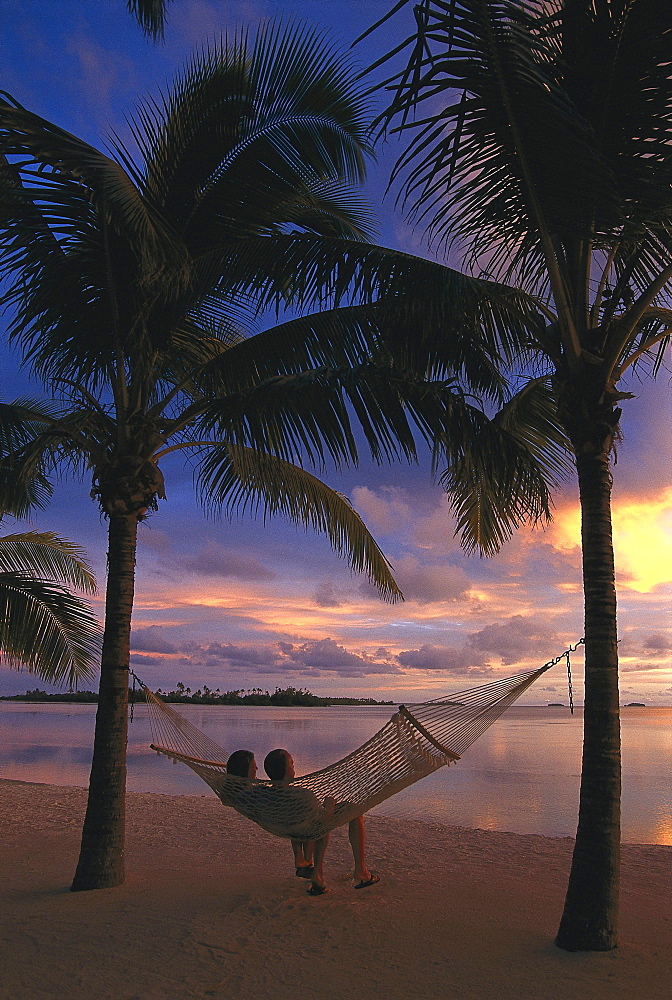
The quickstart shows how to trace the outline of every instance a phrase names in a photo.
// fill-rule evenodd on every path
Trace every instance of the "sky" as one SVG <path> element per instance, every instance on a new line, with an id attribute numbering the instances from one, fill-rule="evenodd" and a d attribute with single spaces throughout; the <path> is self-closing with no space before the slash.
<path id="1" fill-rule="evenodd" d="M 576 483 L 570 479 L 555 498 L 554 523 L 545 529 L 522 529 L 494 559 L 466 556 L 459 547 L 448 500 L 430 474 L 429 463 L 377 467 L 369 464 L 326 476 L 330 485 L 350 498 L 389 559 L 406 600 L 395 605 L 382 602 L 365 579 L 352 573 L 322 538 L 277 519 L 242 518 L 221 523 L 207 518 L 195 500 L 191 468 L 174 458 L 163 465 L 169 499 L 140 527 L 131 666 L 150 687 L 168 690 L 181 680 L 189 688 L 233 689 L 303 687 L 315 693 L 416 701 L 472 686 L 546 662 L 582 636 L 583 611 Z M 165 87 L 193 50 L 237 25 L 254 25 L 267 16 L 301 17 L 324 26 L 344 48 L 389 8 L 389 0 L 173 0 L 163 45 L 145 40 L 122 0 L 0 0 L 1 88 L 35 112 L 100 147 L 111 130 L 127 135 L 125 116 L 139 98 Z M 672 705 L 672 471 L 670 374 L 664 369 L 656 381 L 628 385 L 637 398 L 624 402 L 623 435 L 614 469 L 613 513 L 618 587 L 622 702 Z M 32 516 L 30 527 L 58 532 L 85 546 L 101 586 L 93 602 L 102 619 L 107 526 L 89 496 L 90 483 L 61 481 L 49 510 Z M 381 148 L 366 189 L 379 216 L 380 242 L 414 253 L 429 254 L 420 233 L 410 228 L 384 191 L 395 148 Z M 403 14 L 354 51 L 361 66 L 367 64 L 410 32 L 409 14 Z M 11 399 L 30 388 L 18 357 L 0 346 L 0 399 Z M 563 664 L 548 672 L 526 696 L 527 703 L 568 702 Z M 36 685 L 35 678 L 0 667 L 0 694 L 16 694 Z M 582 701 L 582 659 L 577 653 L 574 672 L 575 697 Z M 6 518 L 2 531 L 18 528 Z"/>

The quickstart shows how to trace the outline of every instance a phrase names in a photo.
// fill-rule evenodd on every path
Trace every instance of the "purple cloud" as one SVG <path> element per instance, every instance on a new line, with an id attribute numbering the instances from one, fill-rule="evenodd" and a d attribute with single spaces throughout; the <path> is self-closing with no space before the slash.
<path id="1" fill-rule="evenodd" d="M 470 581 L 466 572 L 460 567 L 446 563 L 423 565 L 415 556 L 407 556 L 394 562 L 394 575 L 407 601 L 416 601 L 422 604 L 429 603 L 464 600 L 470 588 Z"/>
<path id="2" fill-rule="evenodd" d="M 268 645 L 256 646 L 243 646 L 225 643 L 212 643 L 195 648 L 190 644 L 189 655 L 181 661 L 190 665 L 217 666 L 225 665 L 238 668 L 261 667 L 271 667 L 276 668 L 279 660 L 277 651 Z"/>
<path id="3" fill-rule="evenodd" d="M 138 651 L 160 653 L 174 653 L 178 651 L 178 647 L 173 643 L 166 639 L 164 633 L 164 627 L 157 625 L 153 625 L 148 627 L 131 631 L 131 650 Z"/>
<path id="4" fill-rule="evenodd" d="M 672 650 L 672 638 L 668 635 L 657 633 L 653 633 L 643 638 L 642 645 L 646 652 L 654 655 L 663 653 Z"/>
<path id="5" fill-rule="evenodd" d="M 313 596 L 314 603 L 319 607 L 325 608 L 340 607 L 343 602 L 339 596 L 336 589 L 332 583 L 325 582 L 319 585 Z"/>
<path id="6" fill-rule="evenodd" d="M 360 676 L 371 674 L 387 674 L 400 672 L 393 664 L 375 659 L 365 654 L 352 653 L 329 637 L 318 641 L 311 641 L 296 645 L 292 643 L 277 643 L 290 668 L 293 663 L 296 669 L 302 667 L 321 672 L 326 671 L 349 677 Z"/>
<path id="7" fill-rule="evenodd" d="M 186 558 L 182 562 L 183 567 L 198 575 L 223 577 L 251 581 L 264 581 L 276 579 L 277 574 L 264 565 L 258 557 L 249 553 L 242 553 L 225 548 L 217 543 L 210 541 L 195 556 Z"/>
<path id="8" fill-rule="evenodd" d="M 400 652 L 397 656 L 398 661 L 405 669 L 429 671 L 440 671 L 453 675 L 488 675 L 494 672 L 490 666 L 474 654 L 473 650 L 428 644 L 424 644 L 419 648 Z"/>
<path id="9" fill-rule="evenodd" d="M 517 662 L 529 656 L 537 656 L 545 660 L 558 645 L 558 636 L 544 624 L 539 624 L 534 618 L 516 615 L 500 623 L 492 624 L 470 635 L 467 640 L 468 646 L 500 658 L 507 664 Z"/>
<path id="10" fill-rule="evenodd" d="M 653 664 L 649 662 L 627 663 L 621 661 L 619 664 L 619 668 L 622 673 L 639 672 L 650 672 L 664 670 L 669 670 L 669 664 Z"/>

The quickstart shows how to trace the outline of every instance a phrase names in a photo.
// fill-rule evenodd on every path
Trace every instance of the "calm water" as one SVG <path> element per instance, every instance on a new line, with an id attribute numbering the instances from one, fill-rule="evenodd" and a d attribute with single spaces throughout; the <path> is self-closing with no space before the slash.
<path id="1" fill-rule="evenodd" d="M 466 827 L 557 836 L 575 835 L 581 755 L 581 711 L 572 717 L 567 709 L 510 708 L 466 753 L 458 765 L 440 770 L 376 808 L 377 814 L 441 822 Z M 284 746 L 292 752 L 301 774 L 334 762 L 368 739 L 392 715 L 393 707 L 290 708 L 187 706 L 179 710 L 226 749 L 252 748 L 260 762 L 273 747 Z M 40 705 L 0 702 L 0 777 L 81 787 L 87 785 L 96 705 L 52 704 Z M 660 708 L 623 709 L 623 835 L 626 842 L 672 844 L 672 709 Z M 188 768 L 174 764 L 148 750 L 150 736 L 145 706 L 136 706 L 134 721 L 128 732 L 129 790 L 176 794 L 212 794 Z"/>

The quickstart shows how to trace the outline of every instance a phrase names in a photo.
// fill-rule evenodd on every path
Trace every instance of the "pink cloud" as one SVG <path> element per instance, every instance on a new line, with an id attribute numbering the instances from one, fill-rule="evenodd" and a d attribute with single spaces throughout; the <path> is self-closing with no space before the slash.
<path id="1" fill-rule="evenodd" d="M 407 527 L 413 520 L 413 510 L 405 491 L 390 487 L 386 487 L 376 491 L 365 486 L 361 486 L 352 489 L 352 499 L 354 505 L 373 534 L 386 535 Z"/>
<path id="2" fill-rule="evenodd" d="M 395 577 L 407 601 L 416 601 L 421 604 L 448 601 L 465 600 L 471 585 L 467 573 L 461 568 L 448 563 L 422 564 L 417 557 L 409 555 L 395 561 L 393 566 Z"/>

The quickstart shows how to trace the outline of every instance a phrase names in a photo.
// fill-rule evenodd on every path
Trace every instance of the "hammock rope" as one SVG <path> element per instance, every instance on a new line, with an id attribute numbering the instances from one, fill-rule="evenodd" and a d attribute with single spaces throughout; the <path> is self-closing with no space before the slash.
<path id="1" fill-rule="evenodd" d="M 374 736 L 340 761 L 284 784 L 245 779 L 226 774 L 227 752 L 137 679 L 145 693 L 152 735 L 152 749 L 174 761 L 184 763 L 203 779 L 224 802 L 274 835 L 307 840 L 318 839 L 336 827 L 346 823 L 439 768 L 457 762 L 468 747 L 545 672 L 566 657 L 583 643 L 583 639 L 539 668 L 413 706 L 402 706 Z"/>

